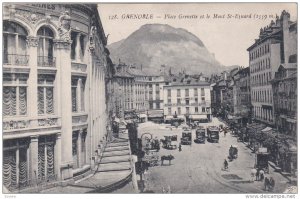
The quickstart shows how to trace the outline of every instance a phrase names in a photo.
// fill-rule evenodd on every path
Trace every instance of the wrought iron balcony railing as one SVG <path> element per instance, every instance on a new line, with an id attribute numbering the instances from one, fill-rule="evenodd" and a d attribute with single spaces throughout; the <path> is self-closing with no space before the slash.
<path id="1" fill-rule="evenodd" d="M 38 56 L 38 66 L 45 67 L 55 67 L 55 61 L 56 61 L 55 57 L 43 56 Z"/>
<path id="2" fill-rule="evenodd" d="M 29 55 L 10 54 L 8 54 L 4 53 L 3 56 L 3 64 L 8 65 L 15 65 L 24 66 L 28 66 L 29 60 Z"/>

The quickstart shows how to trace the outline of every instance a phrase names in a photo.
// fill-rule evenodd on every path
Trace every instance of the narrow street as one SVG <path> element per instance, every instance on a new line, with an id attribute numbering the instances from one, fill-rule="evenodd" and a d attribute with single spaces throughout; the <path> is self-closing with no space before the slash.
<path id="1" fill-rule="evenodd" d="M 265 192 L 263 189 L 263 182 L 250 182 L 250 171 L 253 167 L 255 162 L 255 155 L 246 147 L 244 143 L 237 142 L 236 138 L 229 133 L 225 136 L 221 133 L 219 143 L 213 143 L 207 142 L 204 144 L 199 144 L 192 142 L 192 146 L 186 145 L 182 145 L 182 151 L 177 150 L 169 150 L 161 148 L 159 155 L 167 155 L 172 154 L 175 158 L 169 167 L 167 160 L 163 166 L 150 167 L 145 176 L 146 190 L 161 193 L 163 188 L 166 190 L 171 189 L 171 193 L 260 193 Z M 166 124 L 154 124 L 149 122 L 139 125 L 139 137 L 146 132 L 151 133 L 155 137 L 162 139 L 166 135 L 178 135 L 178 144 L 181 137 L 182 128 L 174 129 L 166 128 Z M 228 155 L 228 150 L 231 145 L 238 145 L 239 153 L 237 159 L 229 162 L 229 171 L 222 171 L 223 162 Z M 274 192 L 283 192 L 287 186 L 287 180 L 278 174 L 270 171 L 270 173 L 280 185 L 280 189 L 274 189 Z M 217 126 L 223 123 L 214 117 L 212 122 L 207 124 L 203 124 L 203 126 L 215 125 Z M 195 129 L 192 132 L 192 141 L 195 137 Z"/>

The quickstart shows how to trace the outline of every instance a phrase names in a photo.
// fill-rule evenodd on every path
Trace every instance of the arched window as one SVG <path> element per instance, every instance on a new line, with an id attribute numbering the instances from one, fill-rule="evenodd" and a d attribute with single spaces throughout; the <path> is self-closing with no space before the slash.
<path id="1" fill-rule="evenodd" d="M 4 64 L 13 65 L 28 65 L 28 61 L 27 48 L 26 41 L 28 33 L 27 32 L 23 27 L 16 23 L 7 21 L 3 21 L 3 60 Z"/>
<path id="2" fill-rule="evenodd" d="M 53 42 L 54 36 L 53 32 L 50 28 L 46 27 L 42 27 L 38 30 L 37 34 L 39 38 L 38 51 L 38 66 L 49 67 L 54 67 L 55 65 L 55 59 L 53 56 Z"/>

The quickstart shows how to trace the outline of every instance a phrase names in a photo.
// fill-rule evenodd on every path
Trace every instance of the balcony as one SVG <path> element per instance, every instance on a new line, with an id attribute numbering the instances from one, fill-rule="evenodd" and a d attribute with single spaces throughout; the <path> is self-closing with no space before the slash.
<path id="1" fill-rule="evenodd" d="M 38 61 L 37 65 L 40 67 L 55 67 L 56 65 L 56 61 L 55 57 L 42 56 L 38 56 Z"/>
<path id="2" fill-rule="evenodd" d="M 88 114 L 85 112 L 81 112 L 83 113 L 73 113 L 72 116 L 72 122 L 73 130 L 78 130 L 83 127 L 87 127 L 88 118 Z"/>
<path id="3" fill-rule="evenodd" d="M 3 64 L 6 65 L 11 65 L 24 66 L 28 66 L 29 62 L 29 55 L 10 54 L 4 54 L 3 57 Z"/>
<path id="4" fill-rule="evenodd" d="M 37 118 L 29 118 L 25 117 L 15 118 L 4 118 L 3 121 L 3 125 L 4 137 L 6 136 L 15 135 L 16 132 L 20 132 L 32 133 L 34 134 L 36 129 L 44 129 L 53 130 L 61 126 L 61 120 L 58 116 L 52 115 L 48 115 L 46 116 L 41 116 Z"/>

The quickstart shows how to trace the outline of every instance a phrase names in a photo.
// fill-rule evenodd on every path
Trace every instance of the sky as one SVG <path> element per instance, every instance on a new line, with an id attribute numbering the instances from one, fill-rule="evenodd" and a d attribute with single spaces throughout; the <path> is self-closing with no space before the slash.
<path id="1" fill-rule="evenodd" d="M 103 4 L 98 4 L 98 8 L 105 34 L 109 34 L 108 40 L 108 44 L 110 44 L 126 38 L 135 31 L 139 29 L 142 25 L 156 23 L 167 24 L 176 28 L 183 28 L 197 36 L 204 44 L 209 51 L 214 54 L 216 59 L 222 64 L 226 66 L 235 65 L 248 66 L 249 62 L 247 48 L 252 45 L 259 34 L 260 28 L 269 25 L 271 20 L 275 20 L 276 13 L 279 17 L 283 9 L 290 13 L 292 22 L 297 20 L 297 3 L 213 3 L 165 4 L 139 4 L 135 3 L 113 4 Z M 143 15 L 146 17 L 138 19 L 134 17 Z"/>

